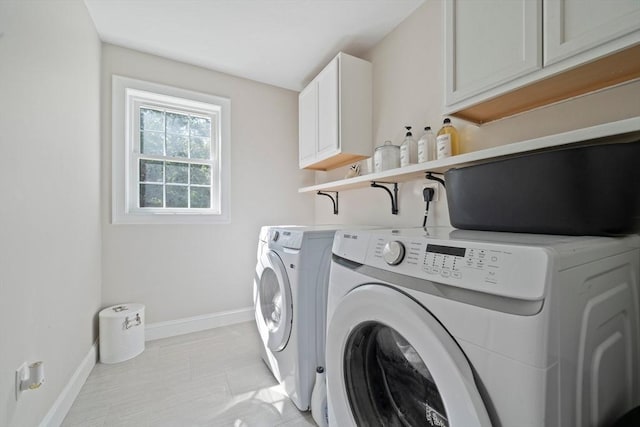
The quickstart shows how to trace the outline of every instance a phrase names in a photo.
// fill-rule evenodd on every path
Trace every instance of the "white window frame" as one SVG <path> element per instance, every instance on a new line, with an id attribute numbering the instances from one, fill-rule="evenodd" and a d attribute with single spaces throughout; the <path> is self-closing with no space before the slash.
<path id="1" fill-rule="evenodd" d="M 112 80 L 112 224 L 225 224 L 230 222 L 230 99 L 191 91 L 164 85 L 113 75 Z M 217 133 L 211 135 L 213 155 L 211 161 L 190 159 L 184 159 L 190 162 L 211 164 L 212 168 L 212 209 L 192 208 L 139 208 L 138 162 L 141 155 L 139 151 L 139 109 L 141 105 L 154 106 L 164 109 L 210 117 L 212 121 L 212 132 Z M 168 157 L 166 161 L 181 161 Z"/>

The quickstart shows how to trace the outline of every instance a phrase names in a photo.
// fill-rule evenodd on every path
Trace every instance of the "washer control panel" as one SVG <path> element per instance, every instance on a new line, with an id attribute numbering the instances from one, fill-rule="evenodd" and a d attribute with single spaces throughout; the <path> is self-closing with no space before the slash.
<path id="1" fill-rule="evenodd" d="M 300 249 L 302 244 L 303 237 L 303 233 L 299 231 L 283 229 L 271 229 L 269 239 L 270 247 L 280 247 L 294 249 Z"/>
<path id="2" fill-rule="evenodd" d="M 366 256 L 363 263 L 370 266 L 429 281 L 517 298 L 536 299 L 543 297 L 548 265 L 548 255 L 544 248 L 490 243 L 432 239 L 426 236 L 420 238 L 400 236 L 378 236 L 374 235 L 370 238 Z"/>
<path id="3" fill-rule="evenodd" d="M 470 248 L 427 244 L 425 253 L 422 264 L 422 270 L 429 275 L 434 276 L 440 276 L 444 278 L 450 277 L 460 280 L 466 276 L 470 276 L 481 280 L 486 283 L 493 284 L 497 284 L 500 274 L 502 259 L 506 260 L 511 253 L 494 249 Z"/>

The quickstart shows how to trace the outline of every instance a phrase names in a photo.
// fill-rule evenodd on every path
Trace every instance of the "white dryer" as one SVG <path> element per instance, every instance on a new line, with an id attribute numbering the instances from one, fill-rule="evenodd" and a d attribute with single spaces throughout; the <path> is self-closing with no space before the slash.
<path id="1" fill-rule="evenodd" d="M 336 230 L 336 226 L 266 226 L 261 228 L 253 295 L 257 327 L 263 344 L 262 358 L 278 381 L 283 384 L 286 392 L 297 407 L 304 411 L 308 410 L 317 366 L 324 366 L 327 293 L 332 242 Z"/>
<path id="2" fill-rule="evenodd" d="M 610 238 L 550 236 L 422 228 L 405 230 L 339 231 L 334 240 L 328 302 L 327 369 L 329 420 L 333 426 L 509 426 L 606 426 L 640 402 L 640 374 L 639 303 L 640 237 Z"/>

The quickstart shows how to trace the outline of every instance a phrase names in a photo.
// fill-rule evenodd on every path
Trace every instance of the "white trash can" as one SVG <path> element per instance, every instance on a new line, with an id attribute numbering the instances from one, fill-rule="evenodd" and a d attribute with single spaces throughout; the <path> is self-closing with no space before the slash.
<path id="1" fill-rule="evenodd" d="M 145 347 L 144 323 L 144 315 L 145 305 L 132 303 L 112 306 L 104 309 L 99 313 L 99 345 L 100 361 L 105 364 L 118 363 L 132 358 L 142 353 Z"/>

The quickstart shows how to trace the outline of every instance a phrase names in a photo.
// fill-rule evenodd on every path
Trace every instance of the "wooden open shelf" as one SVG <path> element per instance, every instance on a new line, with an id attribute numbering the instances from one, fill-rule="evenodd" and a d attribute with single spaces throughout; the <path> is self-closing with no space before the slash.
<path id="1" fill-rule="evenodd" d="M 640 116 L 619 121 L 563 133 L 505 145 L 463 154 L 445 159 L 427 162 L 396 169 L 300 188 L 299 193 L 323 191 L 339 191 L 360 188 L 369 187 L 372 182 L 385 183 L 396 183 L 420 179 L 424 179 L 426 172 L 443 173 L 450 169 L 484 163 L 498 159 L 523 155 L 544 150 L 549 150 L 581 145 L 600 144 L 611 142 L 631 142 L 640 140 Z"/>

